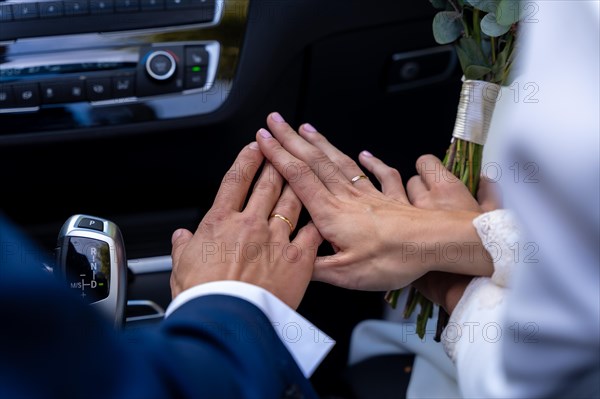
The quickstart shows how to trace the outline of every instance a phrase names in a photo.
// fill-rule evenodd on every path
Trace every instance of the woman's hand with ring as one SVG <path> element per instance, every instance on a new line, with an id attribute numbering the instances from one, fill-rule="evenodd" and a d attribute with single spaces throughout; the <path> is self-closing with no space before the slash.
<path id="1" fill-rule="evenodd" d="M 357 178 L 365 173 L 355 162 L 331 144 L 309 124 L 302 125 L 298 133 L 286 123 L 280 115 L 275 113 L 266 118 L 269 131 L 262 129 L 257 133 L 257 140 L 264 155 L 283 176 L 306 207 L 323 238 L 330 242 L 336 251 L 334 255 L 316 258 L 314 279 L 353 289 L 374 290 L 396 289 L 405 286 L 429 271 L 437 270 L 480 275 L 490 274 L 490 264 L 483 259 L 484 250 L 471 223 L 477 213 L 457 211 L 420 209 L 410 204 L 398 172 L 367 152 L 361 153 L 359 162 L 381 182 L 382 192 L 377 189 L 369 179 Z M 463 250 L 461 254 L 452 253 L 452 262 L 439 262 L 439 257 L 444 255 L 444 243 L 455 243 L 454 250 Z"/>

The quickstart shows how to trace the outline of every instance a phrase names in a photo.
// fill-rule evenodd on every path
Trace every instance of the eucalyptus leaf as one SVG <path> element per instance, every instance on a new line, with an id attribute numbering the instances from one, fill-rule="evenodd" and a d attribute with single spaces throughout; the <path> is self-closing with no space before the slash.
<path id="1" fill-rule="evenodd" d="M 466 3 L 474 7 L 477 7 L 478 4 L 484 1 L 485 0 L 465 0 Z"/>
<path id="2" fill-rule="evenodd" d="M 498 37 L 504 34 L 510 30 L 510 25 L 506 26 L 504 25 L 500 25 L 496 20 L 496 15 L 489 12 L 481 21 L 481 30 L 486 34 L 491 37 Z"/>
<path id="3" fill-rule="evenodd" d="M 483 11 L 489 13 L 496 13 L 500 0 L 486 0 L 482 2 L 478 8 Z"/>
<path id="4" fill-rule="evenodd" d="M 482 39 L 481 40 L 481 45 L 482 53 L 487 60 L 491 60 L 491 52 L 492 48 L 491 47 L 491 43 L 490 39 L 487 35 L 483 35 Z"/>
<path id="5" fill-rule="evenodd" d="M 457 53 L 463 72 L 471 65 L 490 66 L 489 63 L 484 56 L 481 48 L 478 44 L 476 40 L 470 37 L 468 38 L 465 37 L 460 39 L 455 48 L 456 48 Z"/>
<path id="6" fill-rule="evenodd" d="M 478 65 L 469 65 L 464 72 L 465 78 L 471 80 L 479 80 L 492 71 L 489 67 L 482 66 Z"/>
<path id="7" fill-rule="evenodd" d="M 496 20 L 498 24 L 506 26 L 511 25 L 515 23 L 521 19 L 522 15 L 522 6 L 520 0 L 501 0 L 498 6 L 496 13 Z"/>
<path id="8" fill-rule="evenodd" d="M 508 58 L 512 49 L 512 46 L 510 46 L 506 45 L 501 52 L 498 53 L 495 64 L 496 64 L 500 67 L 504 68 L 508 61 Z"/>
<path id="9" fill-rule="evenodd" d="M 499 4 L 500 0 L 465 0 L 466 2 L 475 8 L 488 13 L 495 13 Z"/>
<path id="10" fill-rule="evenodd" d="M 462 35 L 463 27 L 460 14 L 453 11 L 441 11 L 436 14 L 433 20 L 433 24 L 432 25 L 434 38 L 438 44 L 448 44 L 454 42 Z"/>
<path id="11" fill-rule="evenodd" d="M 514 49 L 512 45 L 513 38 L 510 33 L 507 38 L 508 40 L 506 44 L 501 51 L 497 54 L 496 61 L 492 67 L 493 82 L 500 84 L 507 84 L 504 80 L 508 74 Z"/>
<path id="12" fill-rule="evenodd" d="M 494 83 L 501 83 L 503 79 L 505 71 L 506 65 L 507 64 L 501 64 L 497 62 L 492 66 L 491 76 L 490 77 L 490 81 Z"/>
<path id="13" fill-rule="evenodd" d="M 448 4 L 448 1 L 446 0 L 429 0 L 432 5 L 434 8 L 444 10 Z"/>

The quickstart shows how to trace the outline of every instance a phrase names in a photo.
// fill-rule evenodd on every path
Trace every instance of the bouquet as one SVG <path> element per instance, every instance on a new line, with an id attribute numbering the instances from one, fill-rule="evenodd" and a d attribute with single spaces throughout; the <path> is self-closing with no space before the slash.
<path id="1" fill-rule="evenodd" d="M 515 55 L 518 23 L 522 14 L 522 6 L 518 0 L 429 0 L 438 11 L 433 20 L 433 34 L 437 44 L 454 44 L 464 76 L 452 140 L 443 162 L 445 166 L 467 186 L 474 196 L 477 192 L 481 170 L 483 149 L 500 86 L 509 84 L 510 74 Z M 419 303 L 421 309 L 417 319 L 417 332 L 420 338 L 424 338 L 426 325 L 433 312 L 433 304 L 411 286 L 403 316 L 408 319 Z M 435 340 L 439 342 L 443 329 L 448 321 L 448 314 L 440 307 Z M 386 299 L 395 309 L 401 289 L 386 293 Z"/>

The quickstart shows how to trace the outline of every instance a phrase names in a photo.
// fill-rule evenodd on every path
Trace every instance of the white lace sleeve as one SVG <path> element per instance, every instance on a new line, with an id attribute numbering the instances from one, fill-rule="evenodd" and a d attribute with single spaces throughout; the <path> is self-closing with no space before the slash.
<path id="1" fill-rule="evenodd" d="M 496 284 L 501 287 L 505 287 L 509 286 L 511 274 L 515 264 L 515 255 L 518 256 L 520 249 L 520 241 L 521 233 L 517 222 L 513 214 L 507 210 L 497 210 L 480 215 L 472 221 L 485 248 L 491 257 L 494 265 L 494 272 L 491 279 Z"/>
<path id="2" fill-rule="evenodd" d="M 497 210 L 480 215 L 474 219 L 473 223 L 484 246 L 492 259 L 494 266 L 494 271 L 491 278 L 474 278 L 468 286 L 452 314 L 447 327 L 442 336 L 442 343 L 447 354 L 452 360 L 456 361 L 458 341 L 452 329 L 460 330 L 473 321 L 469 319 L 470 309 L 475 308 L 481 310 L 496 312 L 497 308 L 504 302 L 504 288 L 509 287 L 511 275 L 516 263 L 515 255 L 519 249 L 521 233 L 515 218 L 511 212 L 506 210 Z"/>

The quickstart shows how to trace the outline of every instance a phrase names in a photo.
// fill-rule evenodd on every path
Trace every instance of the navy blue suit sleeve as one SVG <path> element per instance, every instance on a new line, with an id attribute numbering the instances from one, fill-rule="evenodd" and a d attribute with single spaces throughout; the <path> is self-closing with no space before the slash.
<path id="1" fill-rule="evenodd" d="M 185 304 L 178 309 L 156 329 L 149 331 L 139 330 L 126 334 L 115 333 L 107 322 L 52 277 L 40 272 L 43 255 L 0 216 L 0 380 L 0 398 L 6 398 L 215 398 L 280 398 L 285 396 L 311 398 L 317 396 L 277 336 L 265 315 L 253 305 L 240 299 L 219 295 L 200 297 Z"/>
<path id="2" fill-rule="evenodd" d="M 247 398 L 282 398 L 287 390 L 288 396 L 294 390 L 304 398 L 317 397 L 286 348 L 276 334 L 267 317 L 256 307 L 248 302 L 238 298 L 222 295 L 210 295 L 197 298 L 181 306 L 163 322 L 157 338 L 166 342 L 159 347 L 169 348 L 158 353 L 165 374 L 176 380 L 176 385 L 185 389 L 180 396 L 187 397 L 198 397 Z"/>

